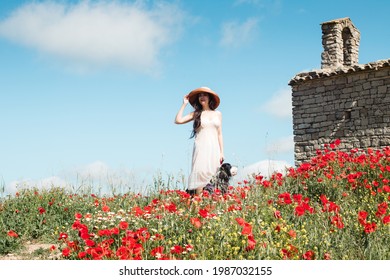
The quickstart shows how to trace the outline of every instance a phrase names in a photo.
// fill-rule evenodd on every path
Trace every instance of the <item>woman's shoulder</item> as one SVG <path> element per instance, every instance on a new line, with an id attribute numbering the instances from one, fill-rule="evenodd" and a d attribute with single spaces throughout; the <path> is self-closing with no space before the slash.
<path id="1" fill-rule="evenodd" d="M 219 119 L 222 119 L 222 113 L 219 111 L 218 110 L 214 110 L 214 112 L 215 116 Z"/>

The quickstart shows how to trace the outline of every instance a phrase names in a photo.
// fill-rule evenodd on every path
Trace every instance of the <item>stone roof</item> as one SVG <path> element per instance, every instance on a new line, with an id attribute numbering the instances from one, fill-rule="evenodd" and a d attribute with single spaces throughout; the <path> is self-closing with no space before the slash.
<path id="1" fill-rule="evenodd" d="M 341 18 L 328 21 L 321 23 L 321 25 L 336 24 L 347 22 L 353 26 L 354 26 L 352 22 L 349 17 L 344 17 L 346 18 Z"/>
<path id="2" fill-rule="evenodd" d="M 389 59 L 381 60 L 365 64 L 359 64 L 351 66 L 346 66 L 335 69 L 329 68 L 319 69 L 300 73 L 291 79 L 288 85 L 292 86 L 309 80 L 320 79 L 318 78 L 328 77 L 355 72 L 359 72 L 369 70 L 375 70 L 386 67 L 390 67 L 390 57 Z"/>

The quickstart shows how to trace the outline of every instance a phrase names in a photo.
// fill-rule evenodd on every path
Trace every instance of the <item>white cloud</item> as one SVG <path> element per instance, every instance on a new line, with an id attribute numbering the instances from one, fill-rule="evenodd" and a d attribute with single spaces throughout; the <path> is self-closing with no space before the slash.
<path id="1" fill-rule="evenodd" d="M 16 10 L 7 18 L 0 22 L 0 36 L 43 53 L 52 55 L 75 66 L 91 69 L 97 66 L 119 66 L 142 72 L 150 72 L 152 68 L 158 65 L 158 58 L 163 48 L 170 45 L 178 38 L 184 18 L 181 10 L 170 4 L 157 4 L 149 9 L 138 1 L 132 4 L 119 1 L 82 1 L 76 4 L 47 2 L 35 2 L 22 6 Z"/>
<path id="2" fill-rule="evenodd" d="M 266 112 L 273 116 L 280 118 L 292 118 L 292 101 L 291 90 L 290 88 L 286 88 L 278 91 L 270 100 L 266 102 L 261 106 L 261 110 Z"/>
<path id="3" fill-rule="evenodd" d="M 254 175 L 260 174 L 267 177 L 271 175 L 271 174 L 275 172 L 279 172 L 284 173 L 286 169 L 286 168 L 291 167 L 291 165 L 285 161 L 269 160 L 264 160 L 260 161 L 250 165 L 243 168 L 239 168 L 239 169 L 236 180 L 240 181 L 241 180 L 247 179 L 254 174 L 256 174 Z"/>
<path id="4" fill-rule="evenodd" d="M 258 19 L 254 18 L 248 18 L 245 22 L 241 23 L 234 21 L 224 23 L 222 27 L 222 37 L 220 42 L 222 46 L 229 47 L 238 47 L 242 45 L 246 44 L 252 40 L 256 35 L 257 30 L 258 26 Z"/>
<path id="5" fill-rule="evenodd" d="M 135 169 L 123 168 L 115 169 L 111 168 L 105 163 L 101 161 L 96 161 L 89 164 L 61 171 L 55 176 L 35 180 L 27 179 L 16 180 L 9 183 L 4 186 L 4 192 L 7 194 L 13 194 L 23 189 L 30 189 L 34 188 L 43 189 L 49 189 L 54 186 L 67 189 L 74 192 L 83 191 L 107 194 L 107 193 L 139 192 L 146 193 L 152 190 L 153 180 L 157 174 L 157 170 L 148 167 Z"/>
<path id="6" fill-rule="evenodd" d="M 43 179 L 38 180 L 26 179 L 15 181 L 10 182 L 9 184 L 5 186 L 5 193 L 10 194 L 14 194 L 22 189 L 38 188 L 39 189 L 49 189 L 54 186 L 57 187 L 68 188 L 70 185 L 66 181 L 59 177 L 55 176 L 51 176 Z"/>
<path id="7" fill-rule="evenodd" d="M 236 0 L 234 3 L 235 6 L 246 4 L 253 5 L 258 5 L 262 4 L 263 1 L 261 0 Z"/>
<path id="8" fill-rule="evenodd" d="M 265 147 L 267 154 L 272 155 L 287 153 L 293 153 L 294 151 L 294 136 L 292 135 L 286 137 L 274 140 L 271 144 L 269 144 Z"/>
<path id="9" fill-rule="evenodd" d="M 269 11 L 273 13 L 280 13 L 281 10 L 283 6 L 283 1 L 281 0 L 236 0 L 233 2 L 233 6 L 237 6 L 248 5 L 253 7 L 254 8 Z"/>
<path id="10" fill-rule="evenodd" d="M 73 172 L 77 174 L 82 178 L 88 178 L 94 180 L 100 180 L 107 177 L 109 173 L 111 173 L 110 169 L 109 169 L 108 165 L 101 161 L 95 161 L 95 162 L 79 168 L 73 171 Z"/>
<path id="11" fill-rule="evenodd" d="M 126 167 L 124 168 L 113 168 L 101 161 L 96 161 L 83 166 L 79 166 L 62 172 L 61 176 L 68 179 L 65 181 L 70 181 L 74 187 L 82 186 L 88 189 L 92 189 L 95 191 L 101 191 L 105 193 L 115 191 L 115 192 L 122 191 L 137 191 L 148 188 L 152 183 L 153 176 L 156 171 L 151 168 L 146 167 L 144 168 L 131 169 Z"/>

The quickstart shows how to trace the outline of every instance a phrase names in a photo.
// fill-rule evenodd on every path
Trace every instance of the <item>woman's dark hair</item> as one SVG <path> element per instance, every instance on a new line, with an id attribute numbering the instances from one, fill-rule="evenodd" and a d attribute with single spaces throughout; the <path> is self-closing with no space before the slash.
<path id="1" fill-rule="evenodd" d="M 198 130 L 201 125 L 201 116 L 203 108 L 201 104 L 199 103 L 199 99 L 197 95 L 194 105 L 193 103 L 194 110 L 195 108 L 194 114 L 194 118 L 193 129 L 190 138 L 192 138 L 196 136 Z M 209 106 L 211 110 L 215 110 L 216 108 L 216 102 L 213 96 L 212 96 L 208 93 L 207 93 L 209 97 Z"/>

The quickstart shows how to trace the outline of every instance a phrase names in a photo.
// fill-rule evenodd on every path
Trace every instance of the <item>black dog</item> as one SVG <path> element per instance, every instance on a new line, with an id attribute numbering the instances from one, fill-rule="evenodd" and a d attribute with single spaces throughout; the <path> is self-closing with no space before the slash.
<path id="1" fill-rule="evenodd" d="M 231 177 L 236 175 L 237 173 L 237 167 L 232 165 L 228 163 L 223 163 L 219 168 L 215 176 L 211 180 L 203 189 L 205 191 L 209 192 L 210 194 L 214 193 L 216 189 L 220 190 L 222 194 L 224 194 L 228 191 L 229 183 Z"/>

